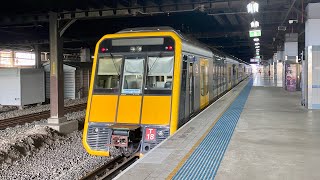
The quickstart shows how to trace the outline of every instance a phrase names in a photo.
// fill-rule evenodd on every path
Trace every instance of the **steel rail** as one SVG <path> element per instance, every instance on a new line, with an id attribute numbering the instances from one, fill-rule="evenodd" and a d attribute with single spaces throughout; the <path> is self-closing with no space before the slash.
<path id="1" fill-rule="evenodd" d="M 11 127 L 22 124 L 29 123 L 36 121 L 38 121 L 42 119 L 46 119 L 50 117 L 50 110 L 46 110 L 41 112 L 29 114 L 24 115 L 10 118 L 0 120 L 0 130 L 9 127 Z M 66 113 L 68 113 L 83 110 L 86 108 L 86 103 L 82 104 L 81 104 L 64 107 L 65 114 Z"/>
<path id="2" fill-rule="evenodd" d="M 93 171 L 81 178 L 81 180 L 109 180 L 115 177 L 116 175 L 129 166 L 139 158 L 135 155 L 132 155 L 128 157 L 121 155 L 116 157 L 107 163 L 99 167 Z"/>

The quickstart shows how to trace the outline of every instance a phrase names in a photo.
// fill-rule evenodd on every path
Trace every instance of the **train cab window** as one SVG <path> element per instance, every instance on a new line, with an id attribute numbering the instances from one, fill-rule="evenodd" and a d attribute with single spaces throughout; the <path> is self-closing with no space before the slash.
<path id="1" fill-rule="evenodd" d="M 123 77 L 122 88 L 121 93 L 126 94 L 141 94 L 142 92 L 142 88 L 144 69 L 144 63 L 145 59 L 143 58 L 126 58 L 124 64 Z"/>
<path id="2" fill-rule="evenodd" d="M 120 75 L 122 63 L 122 57 L 99 57 L 98 62 L 97 73 L 95 81 L 94 91 L 99 93 L 117 93 L 119 90 L 120 79 Z"/>
<path id="3" fill-rule="evenodd" d="M 144 92 L 146 94 L 171 94 L 172 86 L 173 68 L 174 58 L 173 56 L 163 57 L 150 57 L 152 56 L 148 57 L 147 70 L 146 84 Z"/>

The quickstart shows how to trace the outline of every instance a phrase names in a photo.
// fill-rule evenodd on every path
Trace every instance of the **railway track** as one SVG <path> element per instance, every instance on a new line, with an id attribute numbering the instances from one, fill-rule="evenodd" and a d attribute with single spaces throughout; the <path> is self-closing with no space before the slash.
<path id="1" fill-rule="evenodd" d="M 41 120 L 42 119 L 46 119 L 50 117 L 50 110 L 46 110 L 48 111 L 43 111 L 41 112 L 24 115 L 6 119 L 0 120 L 0 130 L 8 127 L 12 127 L 20 124 L 29 123 L 35 121 Z M 68 113 L 83 110 L 86 108 L 86 103 L 82 104 L 64 107 L 65 114 L 66 113 Z"/>
<path id="2" fill-rule="evenodd" d="M 133 155 L 128 157 L 124 156 L 118 156 L 106 164 L 102 166 L 91 172 L 85 176 L 80 179 L 82 180 L 109 180 L 113 178 L 123 170 L 129 166 L 137 160 L 139 158 L 135 155 Z"/>

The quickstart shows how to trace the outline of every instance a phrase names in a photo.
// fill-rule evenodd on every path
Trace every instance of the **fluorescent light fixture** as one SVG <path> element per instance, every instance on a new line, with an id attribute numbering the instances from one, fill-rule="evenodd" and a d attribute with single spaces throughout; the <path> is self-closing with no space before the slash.
<path id="1" fill-rule="evenodd" d="M 259 27 L 259 22 L 254 20 L 253 22 L 252 20 L 251 24 L 250 22 L 251 28 L 255 28 Z"/>
<path id="2" fill-rule="evenodd" d="M 259 38 L 254 38 L 253 41 L 258 42 L 259 42 Z"/>
<path id="3" fill-rule="evenodd" d="M 259 49 L 261 47 L 259 46 L 255 46 L 256 49 Z"/>
<path id="4" fill-rule="evenodd" d="M 259 41 L 258 43 L 255 43 L 255 46 L 259 46 L 260 45 Z"/>
<path id="5" fill-rule="evenodd" d="M 259 4 L 253 1 L 252 1 L 247 5 L 247 9 L 248 13 L 253 13 L 251 14 L 256 13 L 259 11 Z"/>

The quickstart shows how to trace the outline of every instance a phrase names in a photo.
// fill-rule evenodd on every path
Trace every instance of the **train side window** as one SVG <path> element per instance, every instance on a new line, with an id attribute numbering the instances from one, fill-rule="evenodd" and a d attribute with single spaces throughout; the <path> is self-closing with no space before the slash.
<path id="1" fill-rule="evenodd" d="M 152 56 L 148 57 L 147 70 L 146 84 L 144 92 L 146 94 L 171 94 L 173 78 L 173 72 L 174 56 L 160 57 L 150 57 Z"/>
<path id="2" fill-rule="evenodd" d="M 119 91 L 120 77 L 122 62 L 122 57 L 101 57 L 100 59 L 99 57 L 97 64 L 98 64 L 97 69 L 97 74 L 95 80 L 94 91 L 97 92 L 112 93 L 116 93 Z"/>

